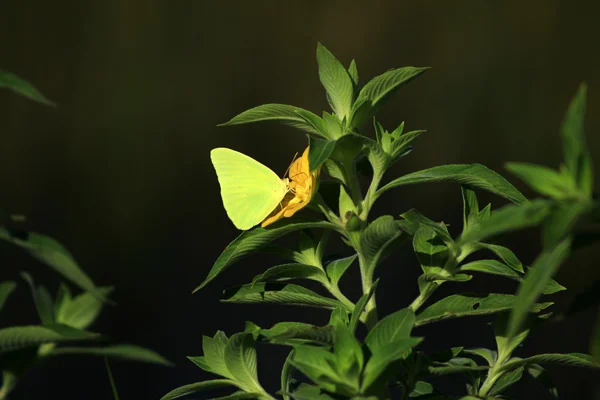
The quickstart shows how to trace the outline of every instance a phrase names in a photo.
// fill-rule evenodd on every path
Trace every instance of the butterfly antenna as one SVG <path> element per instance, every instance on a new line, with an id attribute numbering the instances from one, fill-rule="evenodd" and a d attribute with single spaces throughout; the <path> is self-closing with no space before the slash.
<path id="1" fill-rule="evenodd" d="M 298 153 L 299 152 L 296 152 L 293 158 L 288 167 L 283 175 L 284 178 L 288 173 L 290 169 L 292 164 L 293 164 L 297 157 Z"/>

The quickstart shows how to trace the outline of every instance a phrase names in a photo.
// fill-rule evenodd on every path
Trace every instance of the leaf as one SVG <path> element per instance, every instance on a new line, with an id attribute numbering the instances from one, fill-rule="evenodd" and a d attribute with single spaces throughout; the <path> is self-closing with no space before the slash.
<path id="1" fill-rule="evenodd" d="M 20 247 L 27 251 L 30 255 L 47 265 L 71 281 L 84 290 L 94 293 L 98 297 L 105 300 L 96 288 L 93 282 L 78 265 L 70 254 L 61 244 L 47 236 L 31 232 L 19 232 L 18 237 L 13 233 L 4 228 L 0 228 L 0 239 L 7 241 Z M 19 237 L 25 235 L 25 240 Z"/>
<path id="2" fill-rule="evenodd" d="M 514 305 L 516 301 L 516 296 L 504 294 L 495 294 L 458 294 L 449 296 L 433 304 L 417 315 L 415 325 L 418 326 L 447 319 L 468 316 L 491 314 L 511 309 Z M 534 306 L 534 312 L 539 312 L 553 303 L 541 303 Z"/>
<path id="3" fill-rule="evenodd" d="M 60 347 L 53 349 L 46 354 L 49 356 L 72 355 L 86 355 L 99 356 L 125 360 L 132 361 L 136 361 L 167 366 L 173 366 L 175 365 L 157 353 L 149 349 L 140 346 L 123 344 L 124 345 L 114 345 L 102 347 Z"/>
<path id="4" fill-rule="evenodd" d="M 228 267 L 241 259 L 241 258 L 254 251 L 286 234 L 303 229 L 319 228 L 330 229 L 338 229 L 335 225 L 330 223 L 321 221 L 309 222 L 297 222 L 302 220 L 292 218 L 282 223 L 276 223 L 267 228 L 258 227 L 242 233 L 232 242 L 228 245 L 213 265 L 204 281 L 193 291 L 195 292 L 201 289 L 205 286 Z"/>
<path id="5" fill-rule="evenodd" d="M 581 189 L 589 196 L 591 195 L 594 183 L 592 162 L 586 144 L 584 132 L 584 118 L 586 110 L 586 105 L 587 85 L 583 82 L 579 87 L 577 92 L 571 102 L 561 124 L 561 134 L 562 144 L 565 162 L 568 170 Z"/>
<path id="6" fill-rule="evenodd" d="M 466 349 L 462 350 L 463 353 L 472 355 L 476 355 L 485 359 L 489 366 L 491 366 L 495 364 L 497 360 L 498 355 L 497 352 L 486 348 L 477 348 L 473 349 Z"/>
<path id="7" fill-rule="evenodd" d="M 327 394 L 319 387 L 305 384 L 301 384 L 298 389 L 291 394 L 294 400 L 335 400 L 334 398 Z"/>
<path id="8" fill-rule="evenodd" d="M 434 389 L 432 385 L 430 383 L 423 381 L 417 381 L 414 386 L 414 390 L 409 394 L 409 398 L 416 398 L 422 396 L 428 395 L 434 393 Z"/>
<path id="9" fill-rule="evenodd" d="M 95 296 L 89 292 L 85 292 L 75 297 L 59 309 L 56 316 L 56 322 L 64 324 L 75 328 L 84 329 L 90 326 L 98 317 L 103 307 L 103 303 Z M 99 287 L 98 291 L 105 298 L 113 291 L 113 287 Z"/>
<path id="10" fill-rule="evenodd" d="M 543 223 L 542 240 L 543 246 L 547 248 L 556 246 L 566 236 L 570 234 L 574 226 L 580 218 L 580 217 L 588 212 L 589 208 L 589 204 L 584 202 L 566 202 L 562 203 L 554 204 L 549 215 Z"/>
<path id="11" fill-rule="evenodd" d="M 405 175 L 390 182 L 378 190 L 377 196 L 392 188 L 410 184 L 435 182 L 452 181 L 465 185 L 485 190 L 505 198 L 519 205 L 528 201 L 516 188 L 500 175 L 492 170 L 480 164 L 455 164 L 453 165 L 443 165 Z"/>
<path id="12" fill-rule="evenodd" d="M 449 256 L 449 249 L 436 232 L 431 228 L 426 226 L 417 230 L 413 238 L 413 249 L 425 274 L 440 274 Z"/>
<path id="13" fill-rule="evenodd" d="M 64 325 L 54 324 L 56 325 L 42 326 L 31 325 L 27 326 L 16 326 L 0 329 L 0 353 L 38 346 L 47 343 L 54 343 L 85 340 L 90 340 L 99 338 L 98 334 L 85 331 L 73 328 Z"/>
<path id="14" fill-rule="evenodd" d="M 339 281 L 346 271 L 352 264 L 356 259 L 358 255 L 354 253 L 354 255 L 347 257 L 339 259 L 334 260 L 327 264 L 326 269 L 327 275 L 332 284 L 337 285 Z"/>
<path id="15" fill-rule="evenodd" d="M 428 290 L 426 285 L 431 282 L 441 281 L 442 282 L 466 282 L 472 279 L 472 275 L 461 274 L 445 275 L 433 273 L 425 273 L 418 277 L 418 284 L 420 292 L 423 293 Z"/>
<path id="16" fill-rule="evenodd" d="M 309 344 L 328 345 L 333 345 L 334 341 L 334 327 L 330 325 L 319 327 L 308 324 L 298 324 L 295 326 L 291 326 L 279 333 L 264 331 L 260 332 L 267 337 L 271 343 L 289 345 Z M 279 326 L 283 323 L 280 323 L 275 325 L 272 329 L 280 330 Z"/>
<path id="17" fill-rule="evenodd" d="M 403 232 L 396 223 L 392 216 L 384 215 L 371 222 L 362 233 L 360 239 L 360 247 L 362 251 L 365 262 L 365 273 L 372 274 L 375 269 L 387 255 L 391 254 L 391 245 L 397 241 L 401 237 Z"/>
<path id="18" fill-rule="evenodd" d="M 263 273 L 258 275 L 253 278 L 252 285 L 261 282 L 282 281 L 302 278 L 322 282 L 327 282 L 327 276 L 320 268 L 310 265 L 293 263 L 291 264 L 285 264 L 272 267 Z"/>
<path id="19" fill-rule="evenodd" d="M 294 367 L 313 381 L 318 384 L 324 389 L 331 392 L 335 392 L 336 388 L 335 383 L 339 378 L 337 373 L 334 369 L 335 362 L 333 353 L 318 347 L 304 345 L 300 345 L 295 348 L 291 362 Z M 296 398 L 294 394 L 292 397 Z"/>
<path id="20" fill-rule="evenodd" d="M 310 170 L 312 172 L 320 168 L 323 163 L 329 158 L 333 151 L 336 145 L 336 141 L 334 140 L 321 139 L 310 137 L 308 138 L 309 144 L 309 157 L 308 155 Z"/>
<path id="21" fill-rule="evenodd" d="M 370 331 L 365 339 L 365 343 L 372 353 L 376 353 L 382 348 L 390 343 L 410 337 L 410 334 L 415 322 L 415 315 L 411 308 L 404 308 L 389 315 L 379 321 Z"/>
<path id="22" fill-rule="evenodd" d="M 223 299 L 221 301 L 227 303 L 262 303 L 281 304 L 333 309 L 343 305 L 337 300 L 325 297 L 301 286 L 290 284 L 266 284 L 262 283 L 254 285 L 245 285 L 225 291 Z"/>
<path id="23" fill-rule="evenodd" d="M 430 68 L 422 68 L 409 66 L 390 70 L 374 78 L 365 85 L 358 94 L 356 101 L 353 107 L 353 117 L 351 122 L 353 127 L 359 127 L 384 104 L 395 91 L 402 85 L 409 82 L 414 78 L 423 73 Z M 364 104 L 365 110 L 357 114 L 360 104 Z"/>
<path id="24" fill-rule="evenodd" d="M 576 198 L 578 195 L 577 190 L 571 177 L 560 173 L 550 168 L 543 166 L 527 163 L 510 162 L 505 164 L 505 168 L 522 180 L 535 191 L 540 194 L 558 200 L 562 200 L 570 198 Z"/>
<path id="25" fill-rule="evenodd" d="M 355 337 L 352 331 L 351 332 L 347 326 L 339 325 L 335 327 L 334 351 L 336 366 L 339 376 L 344 379 L 345 384 L 352 387 L 354 392 L 358 392 L 362 370 L 364 363 L 364 357 L 360 342 Z"/>
<path id="26" fill-rule="evenodd" d="M 352 215 L 351 213 L 358 214 L 357 209 L 354 204 L 350 196 L 347 192 L 344 185 L 340 185 L 340 189 L 338 207 L 340 218 L 343 222 L 347 222 Z"/>
<path id="27" fill-rule="evenodd" d="M 234 393 L 229 395 L 216 398 L 212 398 L 211 400 L 236 400 L 249 399 L 255 400 L 263 397 L 265 396 L 261 393 L 252 393 L 240 391 Z"/>
<path id="28" fill-rule="evenodd" d="M 364 310 L 367 304 L 370 300 L 374 294 L 377 288 L 379 282 L 378 278 L 371 286 L 369 292 L 364 294 L 356 303 L 351 315 L 349 327 L 352 332 L 355 332 L 360 317 Z"/>
<path id="29" fill-rule="evenodd" d="M 322 84 L 326 90 L 328 100 L 333 110 L 340 120 L 349 117 L 353 101 L 354 87 L 352 79 L 348 72 L 329 50 L 318 42 L 317 51 L 317 58 L 319 77 Z"/>
<path id="30" fill-rule="evenodd" d="M 463 265 L 458 269 L 461 271 L 474 271 L 486 273 L 494 275 L 498 275 L 507 277 L 520 279 L 521 275 L 513 269 L 507 265 L 495 260 L 487 260 L 479 260 Z"/>
<path id="31" fill-rule="evenodd" d="M 231 386 L 237 386 L 235 382 L 227 379 L 218 379 L 216 380 L 212 380 L 194 383 L 182 386 L 171 391 L 162 397 L 161 396 L 161 400 L 172 400 L 176 399 L 192 394 L 207 390 L 221 388 Z"/>
<path id="32" fill-rule="evenodd" d="M 543 221 L 547 216 L 550 210 L 551 203 L 547 200 L 537 199 L 523 205 L 508 205 L 493 212 L 489 219 L 481 220 L 469 227 L 460 237 L 457 241 L 461 246 L 488 238 L 497 235 L 522 229 L 537 225 Z"/>
<path id="33" fill-rule="evenodd" d="M 521 325 L 534 305 L 535 302 L 544 289 L 556 270 L 569 254 L 570 240 L 563 240 L 556 248 L 544 250 L 535 261 L 525 277 L 517 292 L 515 304 L 512 308 L 508 326 L 508 331 L 507 335 L 509 338 L 516 334 L 519 330 Z"/>
<path id="34" fill-rule="evenodd" d="M 466 230 L 471 220 L 477 220 L 480 212 L 477 198 L 474 190 L 469 187 L 465 185 L 461 185 L 461 190 L 463 202 L 463 230 Z"/>
<path id="35" fill-rule="evenodd" d="M 225 350 L 229 339 L 227 337 L 222 331 L 217 331 L 213 338 L 206 336 L 202 336 L 202 347 L 204 356 L 203 358 L 195 357 L 187 357 L 198 366 L 203 369 L 226 378 L 233 379 L 232 375 L 229 371 L 225 363 Z"/>
<path id="36" fill-rule="evenodd" d="M 445 224 L 442 222 L 438 223 L 424 216 L 415 209 L 412 209 L 400 215 L 413 227 L 412 230 L 415 231 L 423 227 L 427 227 L 435 231 L 438 236 L 449 246 L 453 245 L 453 240 L 450 235 L 447 229 Z"/>
<path id="37" fill-rule="evenodd" d="M 27 282 L 30 287 L 38 315 L 43 325 L 49 325 L 54 323 L 54 317 L 53 302 L 47 289 L 42 286 L 36 286 L 31 275 L 26 272 L 21 272 L 22 278 Z"/>
<path id="38" fill-rule="evenodd" d="M 553 382 L 552 378 L 548 372 L 544 368 L 539 365 L 535 364 L 528 364 L 525 369 L 527 373 L 531 376 L 549 391 L 552 396 L 557 399 L 559 398 L 558 391 L 556 387 Z"/>
<path id="39" fill-rule="evenodd" d="M 16 93 L 40 103 L 51 106 L 56 107 L 56 104 L 50 101 L 43 95 L 30 83 L 15 74 L 5 71 L 0 70 L 0 88 L 6 88 L 11 90 Z"/>
<path id="40" fill-rule="evenodd" d="M 489 394 L 493 396 L 498 395 L 505 391 L 506 389 L 514 384 L 520 380 L 522 376 L 524 368 L 520 367 L 508 372 L 504 373 L 495 383 L 490 390 Z"/>
<path id="41" fill-rule="evenodd" d="M 480 242 L 475 245 L 479 248 L 486 249 L 492 252 L 497 256 L 507 265 L 513 269 L 518 272 L 524 273 L 522 264 L 513 252 L 509 249 L 505 247 L 499 245 L 483 243 Z"/>
<path id="42" fill-rule="evenodd" d="M 8 298 L 16 288 L 17 284 L 13 281 L 3 281 L 5 282 L 0 282 L 0 309 L 1 311 L 3 307 Z"/>
<path id="43" fill-rule="evenodd" d="M 545 354 L 540 354 L 523 359 L 513 359 L 506 363 L 503 368 L 509 369 L 513 369 L 523 365 L 538 364 L 555 364 L 580 367 L 595 368 L 600 368 L 600 364 L 594 363 L 590 355 L 579 353 L 569 353 L 565 354 L 555 353 L 547 353 Z"/>
<path id="44" fill-rule="evenodd" d="M 412 349 L 422 341 L 422 338 L 406 337 L 390 343 L 385 344 L 374 353 L 368 361 L 365 367 L 363 375 L 363 381 L 361 386 L 364 391 L 368 390 L 378 378 L 392 362 L 405 358 L 411 353 Z"/>
<path id="45" fill-rule="evenodd" d="M 311 112 L 298 107 L 289 105 L 272 103 L 262 105 L 252 108 L 237 115 L 227 122 L 217 125 L 218 126 L 225 126 L 267 121 L 278 121 L 310 133 L 316 133 L 322 135 L 315 127 L 306 120 L 303 116 L 314 117 L 319 120 L 321 119 Z"/>
<path id="46" fill-rule="evenodd" d="M 293 376 L 294 368 L 291 363 L 291 358 L 292 360 L 294 350 L 291 350 L 286 359 L 282 368 L 281 377 L 281 387 L 280 392 L 283 393 L 283 400 L 290 400 L 290 396 L 286 393 L 290 393 L 290 386 L 293 380 Z"/>
<path id="47" fill-rule="evenodd" d="M 263 393 L 264 390 L 258 381 L 257 372 L 257 365 L 255 345 L 252 335 L 247 333 L 236 333 L 229 338 L 225 351 L 224 358 L 227 368 L 235 380 L 240 384 L 240 388 L 247 392 L 256 392 Z"/>

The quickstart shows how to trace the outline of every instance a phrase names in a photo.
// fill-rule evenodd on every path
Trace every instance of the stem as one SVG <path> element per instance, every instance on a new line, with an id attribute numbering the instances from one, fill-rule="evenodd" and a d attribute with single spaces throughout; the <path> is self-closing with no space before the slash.
<path id="1" fill-rule="evenodd" d="M 358 181 L 356 168 L 354 162 L 343 162 L 343 171 L 344 177 L 349 189 L 351 198 L 356 206 L 360 205 L 362 202 L 362 195 L 359 182 Z"/>
<path id="2" fill-rule="evenodd" d="M 383 178 L 383 172 L 375 171 L 369 187 L 367 193 L 363 202 L 363 207 L 362 212 L 360 216 L 362 220 L 367 220 L 369 212 L 377 198 L 377 191 L 382 178 Z"/>
<path id="3" fill-rule="evenodd" d="M 343 224 L 337 215 L 326 203 L 322 197 L 320 193 L 316 193 L 312 201 L 309 205 L 309 207 L 317 210 L 323 213 L 323 214 L 327 219 L 330 222 L 343 228 Z"/>
<path id="4" fill-rule="evenodd" d="M 511 352 L 506 353 L 499 350 L 498 358 L 496 362 L 488 372 L 487 376 L 481 387 L 479 391 L 479 396 L 486 396 L 493 386 L 502 376 L 505 372 L 503 368 L 506 362 L 506 360 L 510 359 Z"/>
<path id="5" fill-rule="evenodd" d="M 8 394 L 14 389 L 17 380 L 15 375 L 9 371 L 3 371 L 2 376 L 2 385 L 0 388 L 0 400 L 8 399 Z"/>
<path id="6" fill-rule="evenodd" d="M 342 293 L 337 285 L 325 285 L 326 289 L 338 300 L 349 310 L 353 310 L 355 306 L 355 304 L 351 301 Z"/>

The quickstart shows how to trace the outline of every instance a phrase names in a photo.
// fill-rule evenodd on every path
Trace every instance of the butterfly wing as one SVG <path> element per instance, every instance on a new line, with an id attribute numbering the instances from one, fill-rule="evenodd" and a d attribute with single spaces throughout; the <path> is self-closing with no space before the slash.
<path id="1" fill-rule="evenodd" d="M 221 194 L 224 207 L 229 217 L 236 227 L 241 230 L 248 230 L 262 221 L 277 207 L 285 195 L 287 190 L 286 185 L 272 170 L 250 157 L 239 152 L 226 148 L 216 148 L 211 151 L 211 159 L 216 172 L 221 189 Z"/>

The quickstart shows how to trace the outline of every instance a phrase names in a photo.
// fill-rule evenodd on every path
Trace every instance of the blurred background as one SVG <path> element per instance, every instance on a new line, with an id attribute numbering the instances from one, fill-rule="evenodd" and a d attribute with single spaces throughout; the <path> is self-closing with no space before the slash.
<path id="1" fill-rule="evenodd" d="M 558 128 L 564 112 L 580 81 L 589 83 L 586 130 L 593 159 L 600 165 L 600 74 L 598 2 L 568 0 L 415 2 L 395 1 L 344 2 L 218 1 L 98 1 L 26 2 L 3 0 L 0 15 L 0 67 L 30 81 L 59 107 L 48 108 L 6 91 L 0 91 L 0 167 L 1 207 L 27 216 L 29 228 L 60 240 L 98 285 L 115 285 L 116 307 L 107 307 L 93 329 L 107 334 L 113 342 L 138 344 L 154 349 L 178 365 L 172 369 L 127 362 L 111 363 L 121 399 L 157 399 L 176 386 L 211 378 L 184 358 L 201 354 L 201 338 L 222 329 L 229 335 L 242 330 L 247 319 L 267 328 L 278 321 L 295 319 L 324 325 L 328 311 L 282 307 L 221 304 L 218 297 L 225 288 L 246 282 L 276 261 L 257 255 L 238 263 L 204 289 L 192 295 L 224 247 L 239 234 L 222 209 L 218 183 L 208 153 L 221 145 L 241 151 L 283 173 L 294 155 L 308 144 L 301 131 L 271 123 L 216 127 L 242 111 L 264 103 L 287 103 L 318 113 L 329 108 L 318 78 L 315 56 L 317 42 L 321 42 L 346 65 L 356 58 L 361 84 L 393 67 L 430 65 L 433 69 L 400 89 L 378 116 L 389 131 L 405 120 L 407 129 L 426 129 L 411 155 L 392 168 L 385 179 L 441 164 L 480 162 L 504 175 L 528 196 L 534 194 L 502 168 L 505 161 L 525 161 L 557 167 L 562 158 Z M 102 359 L 64 357 L 31 372 L 15 394 L 15 398 L 109 399 L 110 390 Z M 457 184 L 400 187 L 382 197 L 372 217 L 385 213 L 397 215 L 415 207 L 430 218 L 450 223 L 452 234 L 460 233 L 461 197 Z M 55 291 L 60 279 L 45 267 L 10 246 L 2 244 L 3 279 L 20 280 L 20 287 L 3 312 L 3 324 L 37 323 L 29 290 L 18 275 L 22 268 Z M 410 247 L 405 247 L 379 268 L 381 315 L 406 306 L 417 294 L 419 268 Z M 519 357 L 540 352 L 586 352 L 595 310 L 589 310 L 538 332 L 518 352 Z M 493 346 L 493 334 L 484 317 L 447 322 L 416 332 L 427 337 L 422 347 L 430 350 L 452 346 Z M 600 277 L 597 266 L 599 248 L 589 248 L 574 254 L 556 278 L 569 289 L 554 296 L 557 311 L 564 311 L 574 296 Z M 596 371 L 549 366 L 563 399 L 593 399 L 600 375 Z M 272 392 L 278 390 L 280 366 L 287 353 L 259 347 L 260 380 Z M 437 298 L 458 290 L 515 292 L 515 283 L 479 276 L 467 285 L 442 288 Z M 505 241 L 527 265 L 539 251 L 538 232 L 532 229 Z M 520 399 L 546 399 L 550 396 L 533 381 L 525 379 L 510 392 Z M 351 299 L 358 299 L 358 273 L 354 269 L 343 281 Z M 500 208 L 506 201 L 483 193 L 480 201 Z M 330 252 L 350 254 L 337 240 L 331 240 Z"/>

